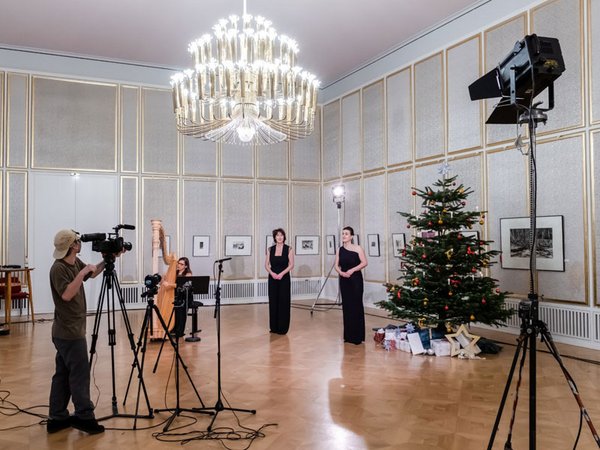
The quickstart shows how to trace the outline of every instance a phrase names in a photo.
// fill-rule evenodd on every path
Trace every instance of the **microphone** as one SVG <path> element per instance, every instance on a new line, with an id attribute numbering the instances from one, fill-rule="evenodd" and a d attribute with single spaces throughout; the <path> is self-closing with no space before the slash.
<path id="1" fill-rule="evenodd" d="M 215 263 L 221 263 L 232 259 L 233 258 L 230 257 L 221 259 L 215 261 Z"/>
<path id="2" fill-rule="evenodd" d="M 117 226 L 117 228 L 122 229 L 131 230 L 135 230 L 135 226 L 133 225 L 125 224 L 121 224 Z"/>

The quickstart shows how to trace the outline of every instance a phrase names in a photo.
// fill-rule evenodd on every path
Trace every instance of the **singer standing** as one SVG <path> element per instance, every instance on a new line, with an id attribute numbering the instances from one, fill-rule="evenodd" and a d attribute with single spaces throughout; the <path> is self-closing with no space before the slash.
<path id="1" fill-rule="evenodd" d="M 336 255 L 335 268 L 340 276 L 339 283 L 342 301 L 343 319 L 343 324 L 344 328 L 343 335 L 345 342 L 352 343 L 358 345 L 365 341 L 365 324 L 363 300 L 363 293 L 364 289 L 362 273 L 361 270 L 368 265 L 364 251 L 360 245 L 353 243 L 354 229 L 349 226 L 343 227 L 341 239 L 343 244 L 338 250 Z"/>
<path id="2" fill-rule="evenodd" d="M 86 334 L 86 319 L 87 307 L 83 282 L 89 277 L 95 277 L 104 270 L 104 261 L 96 265 L 83 263 L 77 256 L 81 249 L 81 241 L 77 233 L 72 230 L 61 230 L 55 235 L 53 256 L 55 260 L 50 270 L 50 287 L 55 308 L 52 329 L 52 340 L 56 349 L 55 363 L 56 367 L 52 380 L 49 402 L 49 418 L 47 424 L 47 433 L 54 433 L 66 428 L 73 427 L 90 434 L 96 434 L 104 431 L 104 427 L 97 422 L 94 413 L 94 406 L 90 397 L 90 372 Z M 74 416 L 69 416 L 68 405 L 71 399 L 74 406 Z"/>
<path id="3" fill-rule="evenodd" d="M 294 266 L 294 255 L 292 247 L 285 244 L 286 238 L 285 231 L 281 228 L 276 228 L 272 233 L 275 244 L 267 250 L 266 255 L 265 268 L 269 274 L 268 285 L 269 307 L 269 316 L 270 332 L 280 334 L 286 334 L 289 328 L 290 320 L 291 296 L 291 291 L 290 272 Z"/>

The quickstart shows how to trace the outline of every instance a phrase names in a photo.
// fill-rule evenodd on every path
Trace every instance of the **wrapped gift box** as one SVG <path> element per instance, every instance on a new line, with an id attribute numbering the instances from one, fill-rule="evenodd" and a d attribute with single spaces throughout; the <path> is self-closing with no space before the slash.
<path id="1" fill-rule="evenodd" d="M 407 340 L 401 340 L 398 345 L 398 349 L 402 351 L 410 353 L 411 351 L 410 345 Z"/>
<path id="2" fill-rule="evenodd" d="M 451 350 L 450 342 L 445 339 L 432 339 L 431 342 L 431 348 L 433 349 L 436 356 L 450 356 Z"/>

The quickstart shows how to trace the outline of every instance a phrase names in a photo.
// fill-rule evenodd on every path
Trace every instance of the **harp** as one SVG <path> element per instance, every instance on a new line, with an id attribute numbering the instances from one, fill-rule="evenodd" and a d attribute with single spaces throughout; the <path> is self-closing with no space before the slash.
<path id="1" fill-rule="evenodd" d="M 152 232 L 152 273 L 159 273 L 159 258 L 161 255 L 168 268 L 162 278 L 156 298 L 156 304 L 164 321 L 169 325 L 169 332 L 174 326 L 174 320 L 169 321 L 172 315 L 175 289 L 171 286 L 175 286 L 177 274 L 177 256 L 173 253 L 168 253 L 165 232 L 161 220 L 151 220 Z M 152 339 L 162 339 L 164 336 L 164 331 L 154 311 L 153 310 L 152 326 L 149 330 L 149 337 Z"/>

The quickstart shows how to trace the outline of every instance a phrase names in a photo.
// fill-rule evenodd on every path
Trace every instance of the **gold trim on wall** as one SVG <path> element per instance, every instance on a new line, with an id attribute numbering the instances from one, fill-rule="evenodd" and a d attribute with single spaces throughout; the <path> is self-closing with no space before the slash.
<path id="1" fill-rule="evenodd" d="M 119 176 L 119 182 L 120 212 L 119 210 L 120 223 L 125 223 L 123 215 L 124 211 L 124 194 L 123 196 L 124 190 L 123 185 L 125 180 L 135 180 L 135 205 L 136 227 L 134 234 L 138 249 L 134 250 L 137 256 L 137 271 L 136 278 L 131 281 L 122 281 L 121 284 L 137 284 L 141 282 L 141 271 L 143 267 L 142 261 L 143 245 L 140 249 L 140 237 L 142 234 L 140 225 L 142 222 L 141 214 L 142 214 L 139 204 L 140 194 L 139 181 L 139 177 L 135 176 Z M 119 270 L 121 281 L 123 278 L 123 267 L 121 263 Z"/>
<path id="2" fill-rule="evenodd" d="M 362 122 L 362 89 L 358 89 L 341 97 L 340 108 L 340 119 L 341 123 L 340 128 L 340 172 L 341 176 L 349 177 L 361 174 L 362 170 L 363 150 L 362 141 L 363 137 Z M 345 152 L 344 145 L 344 100 L 354 96 L 356 96 L 358 103 L 358 155 L 359 167 L 357 171 L 344 174 L 344 156 Z"/>
<path id="3" fill-rule="evenodd" d="M 8 212 L 8 208 L 4 205 L 8 205 L 4 195 L 5 190 L 4 187 L 4 172 L 0 170 L 0 202 L 3 206 L 0 210 L 0 235 L 2 238 L 0 244 L 0 262 L 2 265 L 6 264 L 6 248 L 7 236 L 5 232 L 6 228 L 5 223 L 6 217 L 5 211 Z"/>
<path id="4" fill-rule="evenodd" d="M 583 0 L 577 0 L 579 8 L 579 31 L 580 53 L 581 57 L 579 62 L 580 70 L 579 84 L 580 86 L 580 105 L 581 121 L 577 124 L 565 127 L 550 130 L 538 129 L 538 136 L 544 136 L 557 133 L 574 130 L 583 126 L 586 124 L 586 117 L 584 93 L 585 87 L 585 66 L 584 61 L 586 54 L 584 47 L 585 43 L 584 28 L 584 7 Z M 551 4 L 560 2 L 566 0 L 546 0 L 545 2 L 530 9 L 529 12 L 529 28 L 534 34 L 534 14 L 538 11 L 550 6 Z M 560 104 L 556 106 L 560 109 Z M 573 0 L 567 0 L 572 2 Z"/>
<path id="5" fill-rule="evenodd" d="M 119 93 L 118 84 L 112 83 L 75 79 L 52 76 L 45 76 L 32 74 L 30 84 L 30 96 L 31 102 L 30 123 L 29 132 L 31 136 L 31 168 L 35 168 L 46 171 L 71 171 L 97 173 L 116 173 L 118 169 L 118 154 L 119 124 L 118 120 L 119 110 Z M 75 83 L 100 86 L 111 87 L 115 88 L 115 104 L 114 106 L 115 134 L 113 138 L 113 160 L 114 164 L 112 169 L 94 169 L 88 168 L 84 169 L 71 167 L 36 167 L 35 162 L 35 131 L 34 127 L 35 123 L 35 80 L 45 80 L 60 81 L 68 83 Z"/>
<path id="6" fill-rule="evenodd" d="M 482 47 L 483 55 L 482 63 L 483 73 L 486 73 L 493 68 L 487 65 L 489 57 L 486 51 L 490 33 L 520 19 L 522 20 L 522 36 L 528 33 L 528 12 L 526 11 L 507 19 L 485 30 L 483 33 Z M 487 119 L 487 102 L 492 102 L 497 103 L 498 99 L 488 99 L 480 101 L 483 105 L 482 122 L 483 120 L 483 143 L 484 147 L 488 147 L 492 146 L 501 145 L 511 142 L 511 139 L 502 140 L 493 142 L 488 140 L 487 128 L 485 122 Z M 510 50 L 508 47 L 507 52 Z"/>
<path id="7" fill-rule="evenodd" d="M 181 175 L 180 170 L 180 151 L 179 134 L 176 130 L 176 136 L 175 149 L 176 154 L 175 169 L 176 173 L 164 172 L 155 172 L 147 171 L 144 166 L 145 156 L 145 123 L 145 93 L 150 91 L 167 93 L 170 97 L 172 92 L 168 89 L 163 89 L 155 87 L 141 86 L 140 93 L 141 97 L 139 119 L 141 124 L 139 132 L 140 136 L 141 149 L 139 157 L 141 161 L 141 173 L 145 175 L 177 176 Z M 175 128 L 175 119 L 173 119 L 173 128 Z"/>
<path id="8" fill-rule="evenodd" d="M 413 124 L 414 147 L 414 162 L 430 160 L 428 159 L 444 156 L 447 152 L 446 129 L 445 116 L 446 118 L 445 92 L 445 81 L 446 76 L 445 65 L 444 51 L 441 50 L 429 56 L 414 63 L 413 66 L 414 75 L 412 79 L 414 95 L 413 96 Z M 439 153 L 419 158 L 417 158 L 417 128 L 416 105 L 417 101 L 416 96 L 416 90 L 417 76 L 416 72 L 417 66 L 438 57 L 440 58 L 440 64 L 441 80 L 442 78 L 440 105 L 444 110 L 441 115 L 442 119 L 442 123 L 440 125 L 445 128 L 442 131 L 442 147 Z"/>
<path id="9" fill-rule="evenodd" d="M 387 165 L 387 122 L 385 78 L 381 78 L 373 82 L 362 87 L 360 91 L 360 113 L 361 135 L 361 167 L 363 173 L 367 173 L 382 170 L 384 170 Z M 364 106 L 365 90 L 375 87 L 379 84 L 379 88 L 381 96 L 381 109 L 379 112 L 381 115 L 381 140 L 382 146 L 381 150 L 382 154 L 382 160 L 380 165 L 371 169 L 365 169 L 365 123 Z"/>
<path id="10" fill-rule="evenodd" d="M 600 211 L 596 211 L 595 200 L 597 195 L 594 180 L 596 161 L 594 149 L 594 136 L 598 135 L 600 139 L 600 130 L 593 130 L 589 135 L 589 162 L 587 166 L 590 171 L 590 193 L 587 204 L 590 205 L 590 222 L 591 230 L 596 230 L 599 224 L 596 220 L 596 213 Z M 591 243 L 591 265 L 592 269 L 591 273 L 592 281 L 592 294 L 590 303 L 594 306 L 600 306 L 600 297 L 598 294 L 598 286 L 597 277 L 598 273 L 597 260 L 597 252 L 596 248 L 598 244 L 596 237 L 596 233 L 592 232 L 590 235 Z"/>
<path id="11" fill-rule="evenodd" d="M 549 137 L 537 141 L 536 148 L 541 145 L 581 137 L 582 175 L 581 185 L 582 193 L 581 203 L 583 207 L 582 216 L 583 234 L 587 237 L 587 220 L 588 214 L 586 165 L 587 160 L 586 155 L 586 133 L 583 131 Z M 589 255 L 587 247 L 584 240 L 583 249 L 582 265 L 584 272 L 584 298 L 582 301 L 578 300 L 573 300 L 545 297 L 543 301 L 574 305 L 590 305 L 589 288 L 589 272 L 588 267 Z M 538 278 L 539 272 L 536 273 L 535 285 L 539 287 Z M 565 274 L 567 273 L 565 268 Z"/>
<path id="12" fill-rule="evenodd" d="M 141 90 L 139 86 L 120 85 L 119 91 L 119 109 L 118 113 L 119 117 L 119 127 L 118 131 L 120 156 L 119 167 L 120 172 L 125 173 L 139 173 L 140 165 L 140 151 L 141 107 Z M 124 108 L 124 98 L 123 91 L 133 89 L 136 91 L 135 111 L 136 120 L 135 133 L 135 170 L 125 170 L 124 165 L 123 124 L 124 116 L 123 112 Z"/>
<path id="13" fill-rule="evenodd" d="M 385 91 L 384 96 L 385 112 L 385 152 L 386 168 L 395 167 L 404 164 L 412 163 L 415 157 L 415 146 L 414 123 L 414 101 L 413 82 L 414 84 L 413 70 L 412 66 L 409 66 L 385 76 Z M 410 117 L 411 123 L 408 131 L 411 133 L 410 139 L 410 144 L 411 148 L 409 149 L 410 159 L 405 160 L 398 163 L 389 164 L 389 141 L 388 124 L 389 110 L 387 98 L 388 86 L 388 80 L 393 77 L 398 76 L 408 70 L 409 83 L 409 87 L 408 91 L 409 97 L 408 101 L 409 103 Z"/>
<path id="14" fill-rule="evenodd" d="M 5 73 L 0 70 L 0 168 L 5 167 L 5 144 L 6 146 L 5 136 L 6 124 L 7 108 L 5 100 L 6 99 L 5 80 Z M 1 256 L 2 247 L 0 243 L 0 254 Z M 2 198 L 0 195 L 0 201 Z M 1 219 L 1 213 L 0 215 L 0 221 Z M 1 183 L 1 177 L 0 180 Z"/>
<path id="15" fill-rule="evenodd" d="M 31 120 L 32 119 L 31 112 L 32 84 L 30 74 L 11 72 L 6 72 L 6 119 L 5 123 L 6 127 L 5 135 L 6 161 L 5 159 L 6 168 L 27 169 L 29 162 L 29 155 Z M 25 85 L 24 106 L 24 136 L 23 142 L 24 144 L 23 154 L 24 165 L 11 164 L 11 137 L 10 118 L 11 90 L 11 77 L 24 78 Z"/>
<path id="16" fill-rule="evenodd" d="M 448 155 L 458 154 L 478 149 L 482 149 L 484 145 L 484 125 L 485 117 L 484 102 L 480 100 L 478 101 L 479 111 L 479 144 L 470 147 L 462 148 L 450 151 L 449 147 L 450 127 L 449 87 L 449 55 L 450 51 L 459 47 L 473 40 L 477 40 L 478 42 L 477 48 L 479 61 L 478 66 L 478 77 L 482 77 L 483 55 L 483 49 L 482 51 L 483 40 L 480 34 L 476 34 L 461 41 L 445 49 L 444 53 L 446 61 L 445 92 L 446 103 L 445 114 L 445 133 L 446 151 Z"/>
<path id="17" fill-rule="evenodd" d="M 323 181 L 335 180 L 341 176 L 342 168 L 341 153 L 342 153 L 341 149 L 342 141 L 341 135 L 342 123 L 342 114 L 341 99 L 339 98 L 324 105 L 323 104 L 322 110 L 321 147 L 321 169 L 322 177 Z M 337 138 L 338 146 L 337 144 L 338 173 L 331 178 L 325 178 L 324 170 L 325 166 L 324 162 L 325 150 L 325 119 L 325 109 L 329 106 L 334 104 L 337 103 L 338 112 L 338 134 Z"/>

